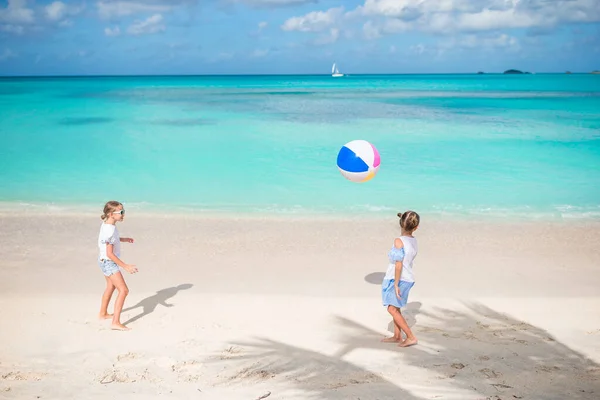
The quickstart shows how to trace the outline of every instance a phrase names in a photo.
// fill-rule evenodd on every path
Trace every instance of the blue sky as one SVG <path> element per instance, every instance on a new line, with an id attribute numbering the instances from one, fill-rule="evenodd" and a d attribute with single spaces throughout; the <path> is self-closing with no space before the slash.
<path id="1" fill-rule="evenodd" d="M 0 75 L 159 74 L 327 74 L 335 60 L 344 73 L 385 73 L 498 72 L 513 68 L 537 72 L 587 72 L 600 68 L 600 0 L 209 0 L 61 0 L 0 0 Z"/>

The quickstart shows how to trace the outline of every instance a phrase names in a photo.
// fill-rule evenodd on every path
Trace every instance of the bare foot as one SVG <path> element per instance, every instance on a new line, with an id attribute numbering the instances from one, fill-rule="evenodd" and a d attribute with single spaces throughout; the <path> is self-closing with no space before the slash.
<path id="1" fill-rule="evenodd" d="M 122 324 L 117 324 L 113 323 L 111 326 L 111 329 L 114 330 L 127 331 L 132 329 L 130 328 L 129 328 Z"/>
<path id="2" fill-rule="evenodd" d="M 400 342 L 401 340 L 401 339 L 394 336 L 395 337 L 390 337 L 381 339 L 381 342 L 388 343 Z"/>
<path id="3" fill-rule="evenodd" d="M 112 319 L 113 315 L 114 314 L 100 314 L 98 318 L 102 320 L 108 319 Z"/>
<path id="4" fill-rule="evenodd" d="M 402 347 L 407 347 L 415 345 L 419 342 L 418 341 L 416 338 L 407 339 L 409 338 L 406 339 L 397 346 Z"/>

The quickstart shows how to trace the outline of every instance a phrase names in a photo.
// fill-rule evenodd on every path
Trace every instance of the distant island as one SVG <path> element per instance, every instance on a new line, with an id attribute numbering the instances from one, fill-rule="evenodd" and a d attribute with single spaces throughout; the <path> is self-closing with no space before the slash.
<path id="1" fill-rule="evenodd" d="M 478 72 L 476 73 L 478 74 L 484 74 L 484 72 L 480 71 Z"/>
<path id="2" fill-rule="evenodd" d="M 590 73 L 592 74 L 600 74 L 600 70 L 595 70 Z"/>
<path id="3" fill-rule="evenodd" d="M 525 72 L 518 70 L 514 69 L 511 69 L 504 71 L 504 74 L 530 74 L 529 72 Z"/>

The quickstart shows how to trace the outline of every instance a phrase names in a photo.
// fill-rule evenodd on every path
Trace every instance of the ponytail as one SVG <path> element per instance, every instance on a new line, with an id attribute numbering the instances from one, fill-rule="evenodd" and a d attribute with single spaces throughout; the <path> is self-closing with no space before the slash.
<path id="1" fill-rule="evenodd" d="M 400 219 L 399 223 L 400 223 L 401 228 L 408 232 L 412 232 L 419 226 L 420 220 L 420 216 L 416 212 L 412 211 L 407 211 L 403 213 L 398 213 L 397 215 Z"/>

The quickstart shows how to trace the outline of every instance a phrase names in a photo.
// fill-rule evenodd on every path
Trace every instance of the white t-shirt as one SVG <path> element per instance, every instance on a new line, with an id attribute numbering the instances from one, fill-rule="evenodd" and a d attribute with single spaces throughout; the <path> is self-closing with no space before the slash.
<path id="1" fill-rule="evenodd" d="M 107 244 L 113 244 L 113 252 L 116 256 L 120 258 L 120 236 L 118 230 L 115 225 L 110 224 L 102 223 L 99 234 L 98 242 L 99 250 L 99 259 L 108 259 L 106 251 Z"/>
<path id="2" fill-rule="evenodd" d="M 416 256 L 418 252 L 418 246 L 416 238 L 412 237 L 404 236 L 399 237 L 403 243 L 404 256 L 402 262 L 403 260 L 403 265 L 400 280 L 408 282 L 415 282 L 415 278 L 413 270 L 413 263 Z M 384 280 L 395 279 L 395 262 L 390 262 L 388 266 Z"/>

